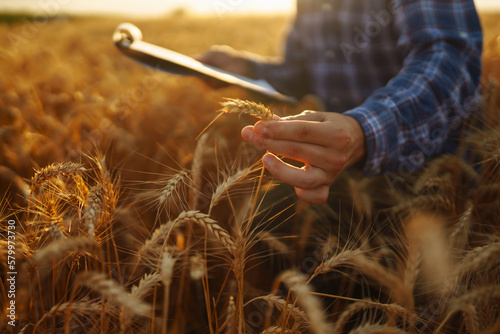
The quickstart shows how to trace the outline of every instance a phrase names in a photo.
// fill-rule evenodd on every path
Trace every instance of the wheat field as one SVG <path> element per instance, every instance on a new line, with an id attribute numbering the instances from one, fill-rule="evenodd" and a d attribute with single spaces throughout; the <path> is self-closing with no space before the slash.
<path id="1" fill-rule="evenodd" d="M 219 118 L 204 132 L 228 98 L 254 101 L 256 97 L 235 87 L 212 89 L 197 78 L 175 76 L 146 69 L 117 52 L 110 38 L 120 19 L 64 18 L 48 21 L 21 20 L 0 24 L 0 137 L 1 305 L 0 332 L 10 333 L 500 333 L 500 86 L 500 14 L 480 13 L 485 33 L 482 115 L 470 120 L 471 135 L 464 139 L 459 153 L 432 159 L 424 169 L 408 176 L 365 178 L 353 172 L 343 174 L 334 182 L 327 205 L 313 206 L 297 201 L 292 188 L 278 183 L 263 171 L 260 159 L 264 152 L 241 142 L 240 128 L 257 120 L 245 104 Z M 285 17 L 195 17 L 184 15 L 155 20 L 132 21 L 142 29 L 146 41 L 196 56 L 212 44 L 224 44 L 264 55 L 278 55 L 289 19 Z M 287 115 L 321 107 L 314 97 L 307 97 L 294 106 L 265 101 L 265 114 Z M 474 154 L 466 160 L 460 152 L 468 150 Z"/>

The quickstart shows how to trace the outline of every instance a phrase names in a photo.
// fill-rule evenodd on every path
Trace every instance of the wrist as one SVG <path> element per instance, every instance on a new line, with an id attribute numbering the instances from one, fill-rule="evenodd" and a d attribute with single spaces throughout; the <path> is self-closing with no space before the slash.
<path id="1" fill-rule="evenodd" d="M 345 116 L 349 124 L 351 140 L 351 146 L 348 159 L 348 164 L 347 162 L 348 167 L 358 164 L 366 159 L 366 146 L 365 135 L 361 125 L 354 117 L 349 116 Z"/>

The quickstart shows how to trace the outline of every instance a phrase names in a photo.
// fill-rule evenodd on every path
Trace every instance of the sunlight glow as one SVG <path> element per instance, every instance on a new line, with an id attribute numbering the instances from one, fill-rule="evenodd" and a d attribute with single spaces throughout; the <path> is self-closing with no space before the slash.
<path id="1" fill-rule="evenodd" d="M 168 14 L 177 9 L 184 9 L 190 12 L 201 14 L 206 14 L 225 15 L 247 13 L 293 13 L 296 0 L 122 0 L 118 2 L 111 2 L 99 0 L 0 0 L 0 11 L 24 11 L 35 12 L 43 14 L 54 15 L 69 13 L 72 14 L 95 14 L 137 16 L 160 16 Z M 496 0 L 474 0 L 479 10 L 500 10 L 500 1 Z"/>
<path id="2" fill-rule="evenodd" d="M 296 0 L 208 0 L 136 0 L 122 0 L 119 2 L 110 2 L 98 0 L 17 0 L 15 1 L 0 1 L 0 11 L 4 10 L 13 11 L 34 11 L 40 13 L 47 13 L 53 15 L 66 13 L 77 14 L 108 14 L 142 16 L 158 16 L 165 15 L 177 9 L 184 9 L 190 12 L 202 14 L 214 14 L 223 15 L 237 13 L 289 13 L 293 11 Z"/>

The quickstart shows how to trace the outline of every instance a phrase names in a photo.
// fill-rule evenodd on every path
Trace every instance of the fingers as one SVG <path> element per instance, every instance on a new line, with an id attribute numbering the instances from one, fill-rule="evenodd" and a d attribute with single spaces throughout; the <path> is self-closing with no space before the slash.
<path id="1" fill-rule="evenodd" d="M 249 126 L 244 128 L 241 133 L 243 138 L 248 142 L 276 154 L 312 165 L 318 166 L 322 166 L 324 165 L 326 150 L 323 146 L 295 141 L 268 139 L 264 138 L 255 132 L 253 127 Z"/>
<path id="2" fill-rule="evenodd" d="M 273 154 L 268 153 L 263 156 L 263 163 L 268 171 L 281 181 L 295 187 L 303 189 L 314 189 L 326 184 L 330 184 L 332 180 L 330 180 L 327 174 L 320 168 L 308 165 L 302 168 L 299 168 L 286 163 L 281 160 Z"/>
<path id="3" fill-rule="evenodd" d="M 249 76 L 251 73 L 251 67 L 248 61 L 244 57 L 241 52 L 237 51 L 232 48 L 228 46 L 221 45 L 217 45 L 209 48 L 204 54 L 196 56 L 195 59 L 203 63 L 223 70 L 229 72 L 240 75 Z"/>
<path id="4" fill-rule="evenodd" d="M 325 116 L 324 112 L 318 112 L 310 110 L 306 110 L 302 112 L 302 113 L 285 117 L 281 118 L 281 120 L 301 120 L 308 121 L 321 122 L 325 121 Z"/>
<path id="5" fill-rule="evenodd" d="M 295 191 L 298 197 L 302 200 L 310 204 L 316 205 L 320 205 L 325 203 L 327 201 L 329 194 L 329 186 L 325 185 L 319 187 L 314 189 L 310 189 L 306 190 L 306 189 L 295 188 Z"/>
<path id="6" fill-rule="evenodd" d="M 344 130 L 340 129 L 336 130 L 333 124 L 329 123 L 313 121 L 282 120 L 278 121 L 260 121 L 255 124 L 254 131 L 262 137 L 268 139 L 293 141 L 324 146 L 328 146 L 332 145 L 332 139 L 336 133 Z"/>
<path id="7" fill-rule="evenodd" d="M 285 163 L 275 156 L 268 153 L 263 158 L 263 163 L 268 171 L 281 181 L 295 187 L 296 195 L 302 200 L 310 204 L 319 205 L 325 203 L 329 194 L 329 184 L 332 183 L 325 178 L 325 173 L 319 168 L 312 166 L 307 166 L 304 168 L 298 168 Z"/>

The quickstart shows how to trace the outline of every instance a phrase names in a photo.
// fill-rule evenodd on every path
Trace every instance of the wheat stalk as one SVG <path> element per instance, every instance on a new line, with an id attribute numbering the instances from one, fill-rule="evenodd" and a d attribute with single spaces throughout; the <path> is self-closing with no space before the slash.
<path id="1" fill-rule="evenodd" d="M 244 178 L 251 172 L 254 168 L 248 167 L 237 170 L 234 174 L 233 174 L 225 178 L 224 181 L 217 186 L 212 196 L 210 206 L 210 211 L 217 205 L 226 193 L 226 191 L 236 184 L 240 182 Z"/>
<path id="2" fill-rule="evenodd" d="M 234 253 L 236 249 L 235 244 L 228 232 L 223 228 L 214 220 L 210 218 L 207 214 L 200 213 L 199 211 L 183 211 L 178 217 L 175 222 L 174 226 L 180 225 L 191 222 L 193 222 L 205 228 L 213 234 L 231 253 Z"/>
<path id="3" fill-rule="evenodd" d="M 270 109 L 266 107 L 262 104 L 246 100 L 227 98 L 225 99 L 227 100 L 221 103 L 222 108 L 218 110 L 220 111 L 219 115 L 214 118 L 201 132 L 195 139 L 199 139 L 202 134 L 218 119 L 221 115 L 230 113 L 251 115 L 252 116 L 264 120 L 270 120 L 274 118 L 274 115 Z"/>
<path id="4" fill-rule="evenodd" d="M 285 313 L 287 314 L 291 314 L 296 320 L 303 320 L 301 321 L 307 320 L 307 316 L 306 313 L 299 308 L 289 303 L 281 297 L 274 295 L 269 295 L 261 297 L 261 299 L 266 301 L 270 304 L 280 309 Z"/>
<path id="5" fill-rule="evenodd" d="M 261 332 L 261 334 L 298 334 L 301 332 L 294 330 L 284 328 L 286 329 L 284 329 L 281 327 L 276 326 L 272 326 L 268 328 Z"/>
<path id="6" fill-rule="evenodd" d="M 455 271 L 458 276 L 464 275 L 469 272 L 480 269 L 486 271 L 492 266 L 496 265 L 500 260 L 500 243 L 497 242 L 473 249 L 466 254 L 460 263 L 456 266 Z"/>
<path id="7" fill-rule="evenodd" d="M 34 176 L 31 179 L 31 190 L 32 192 L 46 182 L 60 175 L 66 175 L 77 174 L 86 171 L 85 167 L 81 163 L 65 162 L 60 163 L 56 163 L 45 167 L 40 170 L 36 171 Z"/>
<path id="8" fill-rule="evenodd" d="M 395 327 L 377 324 L 363 324 L 363 325 L 354 329 L 349 332 L 349 334 L 406 334 L 407 332 Z"/>
<path id="9" fill-rule="evenodd" d="M 84 252 L 96 255 L 101 257 L 100 246 L 96 240 L 83 237 L 75 237 L 77 238 L 62 239 L 58 239 L 50 245 L 43 248 L 34 253 L 31 259 L 35 265 L 51 265 L 53 260 L 54 261 L 64 256 L 69 252 Z"/>
<path id="10" fill-rule="evenodd" d="M 328 259 L 324 261 L 317 267 L 309 280 L 310 281 L 318 275 L 327 273 L 332 271 L 340 265 L 350 262 L 348 261 L 355 256 L 362 254 L 362 250 L 358 249 L 352 250 L 345 250 L 339 253 L 332 256 Z"/>
<path id="11" fill-rule="evenodd" d="M 202 279 L 205 275 L 206 271 L 205 261 L 203 257 L 200 253 L 196 253 L 196 254 L 190 257 L 189 259 L 190 265 L 190 269 L 189 271 L 191 279 L 196 280 Z"/>
<path id="12" fill-rule="evenodd" d="M 357 313 L 366 309 L 371 308 L 375 308 L 380 309 L 393 316 L 400 317 L 404 317 L 409 316 L 408 311 L 403 307 L 399 305 L 395 304 L 384 304 L 376 302 L 369 300 L 364 301 L 360 301 L 352 303 L 344 310 L 337 320 L 335 326 L 335 333 L 342 333 L 344 326 L 350 318 L 351 318 Z"/>
<path id="13" fill-rule="evenodd" d="M 466 208 L 458 220 L 449 238 L 457 250 L 464 250 L 471 231 L 471 228 L 473 224 L 473 211 L 474 207 L 471 201 L 466 202 Z"/>
<path id="14" fill-rule="evenodd" d="M 419 247 L 414 240 L 409 240 L 407 247 L 407 256 L 404 271 L 403 273 L 404 277 L 404 284 L 409 291 L 413 292 L 415 288 L 416 281 L 419 274 L 419 268 L 421 261 L 421 255 L 419 251 Z"/>
<path id="15" fill-rule="evenodd" d="M 89 236 L 94 237 L 95 227 L 96 224 L 103 206 L 103 200 L 105 193 L 105 189 L 99 184 L 90 189 L 87 198 L 85 202 L 85 206 L 83 212 L 83 219 L 84 223 L 87 227 L 88 232 Z"/>
<path id="16" fill-rule="evenodd" d="M 395 301 L 406 307 L 409 312 L 413 312 L 414 304 L 413 297 L 411 293 L 400 278 L 393 274 L 388 272 L 386 268 L 370 260 L 361 254 L 357 254 L 351 257 L 350 257 L 348 261 L 357 268 L 360 272 L 379 283 L 382 286 L 388 289 L 392 294 Z"/>
<path id="17" fill-rule="evenodd" d="M 471 330 L 477 330 L 479 326 L 477 319 L 477 312 L 475 305 L 480 301 L 484 302 L 491 299 L 496 299 L 500 298 L 500 287 L 497 285 L 490 285 L 477 288 L 466 293 L 454 300 L 446 316 L 434 333 L 440 333 L 444 326 L 455 312 L 462 311 L 464 314 L 466 326 Z"/>
<path id="18" fill-rule="evenodd" d="M 189 174 L 185 171 L 181 171 L 168 180 L 164 187 L 160 190 L 160 195 L 158 198 L 158 202 L 160 206 L 165 204 L 177 190 L 180 185 L 187 179 L 189 179 Z"/>
<path id="19" fill-rule="evenodd" d="M 276 250 L 278 254 L 289 254 L 290 252 L 289 248 L 285 243 L 268 231 L 261 231 L 256 234 L 256 238 L 264 242 L 268 245 L 270 249 L 272 249 Z"/>
<path id="20" fill-rule="evenodd" d="M 147 296 L 147 295 L 151 290 L 153 288 L 158 285 L 158 284 L 161 280 L 161 276 L 160 274 L 155 272 L 150 274 L 145 274 L 143 278 L 142 277 L 138 284 L 132 287 L 131 291 L 131 295 L 135 298 L 142 299 Z"/>
<path id="21" fill-rule="evenodd" d="M 130 294 L 132 298 L 141 300 L 149 293 L 152 288 L 156 287 L 161 280 L 161 275 L 157 273 L 151 274 L 146 274 L 140 281 L 138 285 L 132 287 Z M 128 308 L 123 307 L 121 310 L 120 319 L 120 333 L 125 334 L 127 330 L 130 326 L 132 321 L 132 314 Z"/>
<path id="22" fill-rule="evenodd" d="M 53 316 L 62 314 L 69 310 L 70 310 L 78 314 L 93 313 L 98 313 L 103 311 L 101 305 L 91 302 L 81 301 L 79 302 L 70 302 L 72 303 L 67 302 L 55 305 L 38 320 L 32 332 L 35 333 L 37 329 L 44 320 L 48 318 Z"/>
<path id="23" fill-rule="evenodd" d="M 167 237 L 175 225 L 175 221 L 168 221 L 168 222 L 159 226 L 153 233 L 150 238 L 145 241 L 139 250 L 138 254 L 140 258 L 144 254 L 151 251 L 159 245 L 164 242 Z"/>
<path id="24" fill-rule="evenodd" d="M 321 303 L 317 297 L 311 294 L 311 290 L 307 284 L 305 275 L 294 270 L 289 270 L 281 274 L 281 279 L 295 294 L 298 302 L 307 315 L 312 332 L 319 334 L 332 333 L 332 326 L 326 321 L 324 313 L 321 307 Z"/>
<path id="25" fill-rule="evenodd" d="M 160 269 L 160 275 L 164 288 L 163 313 L 163 320 L 162 333 L 165 334 L 167 333 L 168 318 L 170 289 L 170 285 L 173 277 L 173 271 L 176 260 L 168 251 L 164 251 L 162 257 Z"/>
<path id="26" fill-rule="evenodd" d="M 189 190 L 190 188 L 190 208 L 197 209 L 198 202 L 201 194 L 200 188 L 202 185 L 202 170 L 203 158 L 208 135 L 204 133 L 199 139 L 197 143 L 193 158 L 191 169 L 191 180 Z"/>
<path id="27" fill-rule="evenodd" d="M 464 317 L 464 321 L 467 331 L 471 334 L 475 334 L 479 333 L 479 324 L 478 313 L 476 308 L 475 305 L 463 305 L 461 308 L 462 313 Z"/>
<path id="28" fill-rule="evenodd" d="M 236 307 L 233 296 L 230 296 L 229 302 L 227 307 L 226 318 L 225 322 L 227 325 L 225 332 L 225 334 L 233 334 L 235 328 L 234 327 L 234 322 L 231 318 L 235 316 L 236 311 Z"/>
<path id="29" fill-rule="evenodd" d="M 222 108 L 219 111 L 222 113 L 229 113 L 244 114 L 253 116 L 257 118 L 265 120 L 269 120 L 273 119 L 273 114 L 271 110 L 262 104 L 246 100 L 234 99 L 227 98 L 226 101 L 221 103 Z"/>
<path id="30" fill-rule="evenodd" d="M 151 311 L 151 306 L 144 302 L 140 299 L 133 296 L 129 293 L 119 284 L 116 281 L 108 279 L 105 274 L 88 271 L 87 272 L 83 272 L 78 275 L 76 281 L 78 285 L 83 285 L 90 289 L 98 292 L 109 300 L 111 303 L 116 305 L 125 309 L 127 313 L 148 316 Z"/>
<path id="31" fill-rule="evenodd" d="M 343 330 L 345 323 L 357 313 L 370 307 L 372 306 L 368 303 L 361 301 L 359 302 L 355 302 L 350 304 L 340 315 L 335 324 L 335 330 L 334 334 L 341 333 L 343 332 Z"/>

